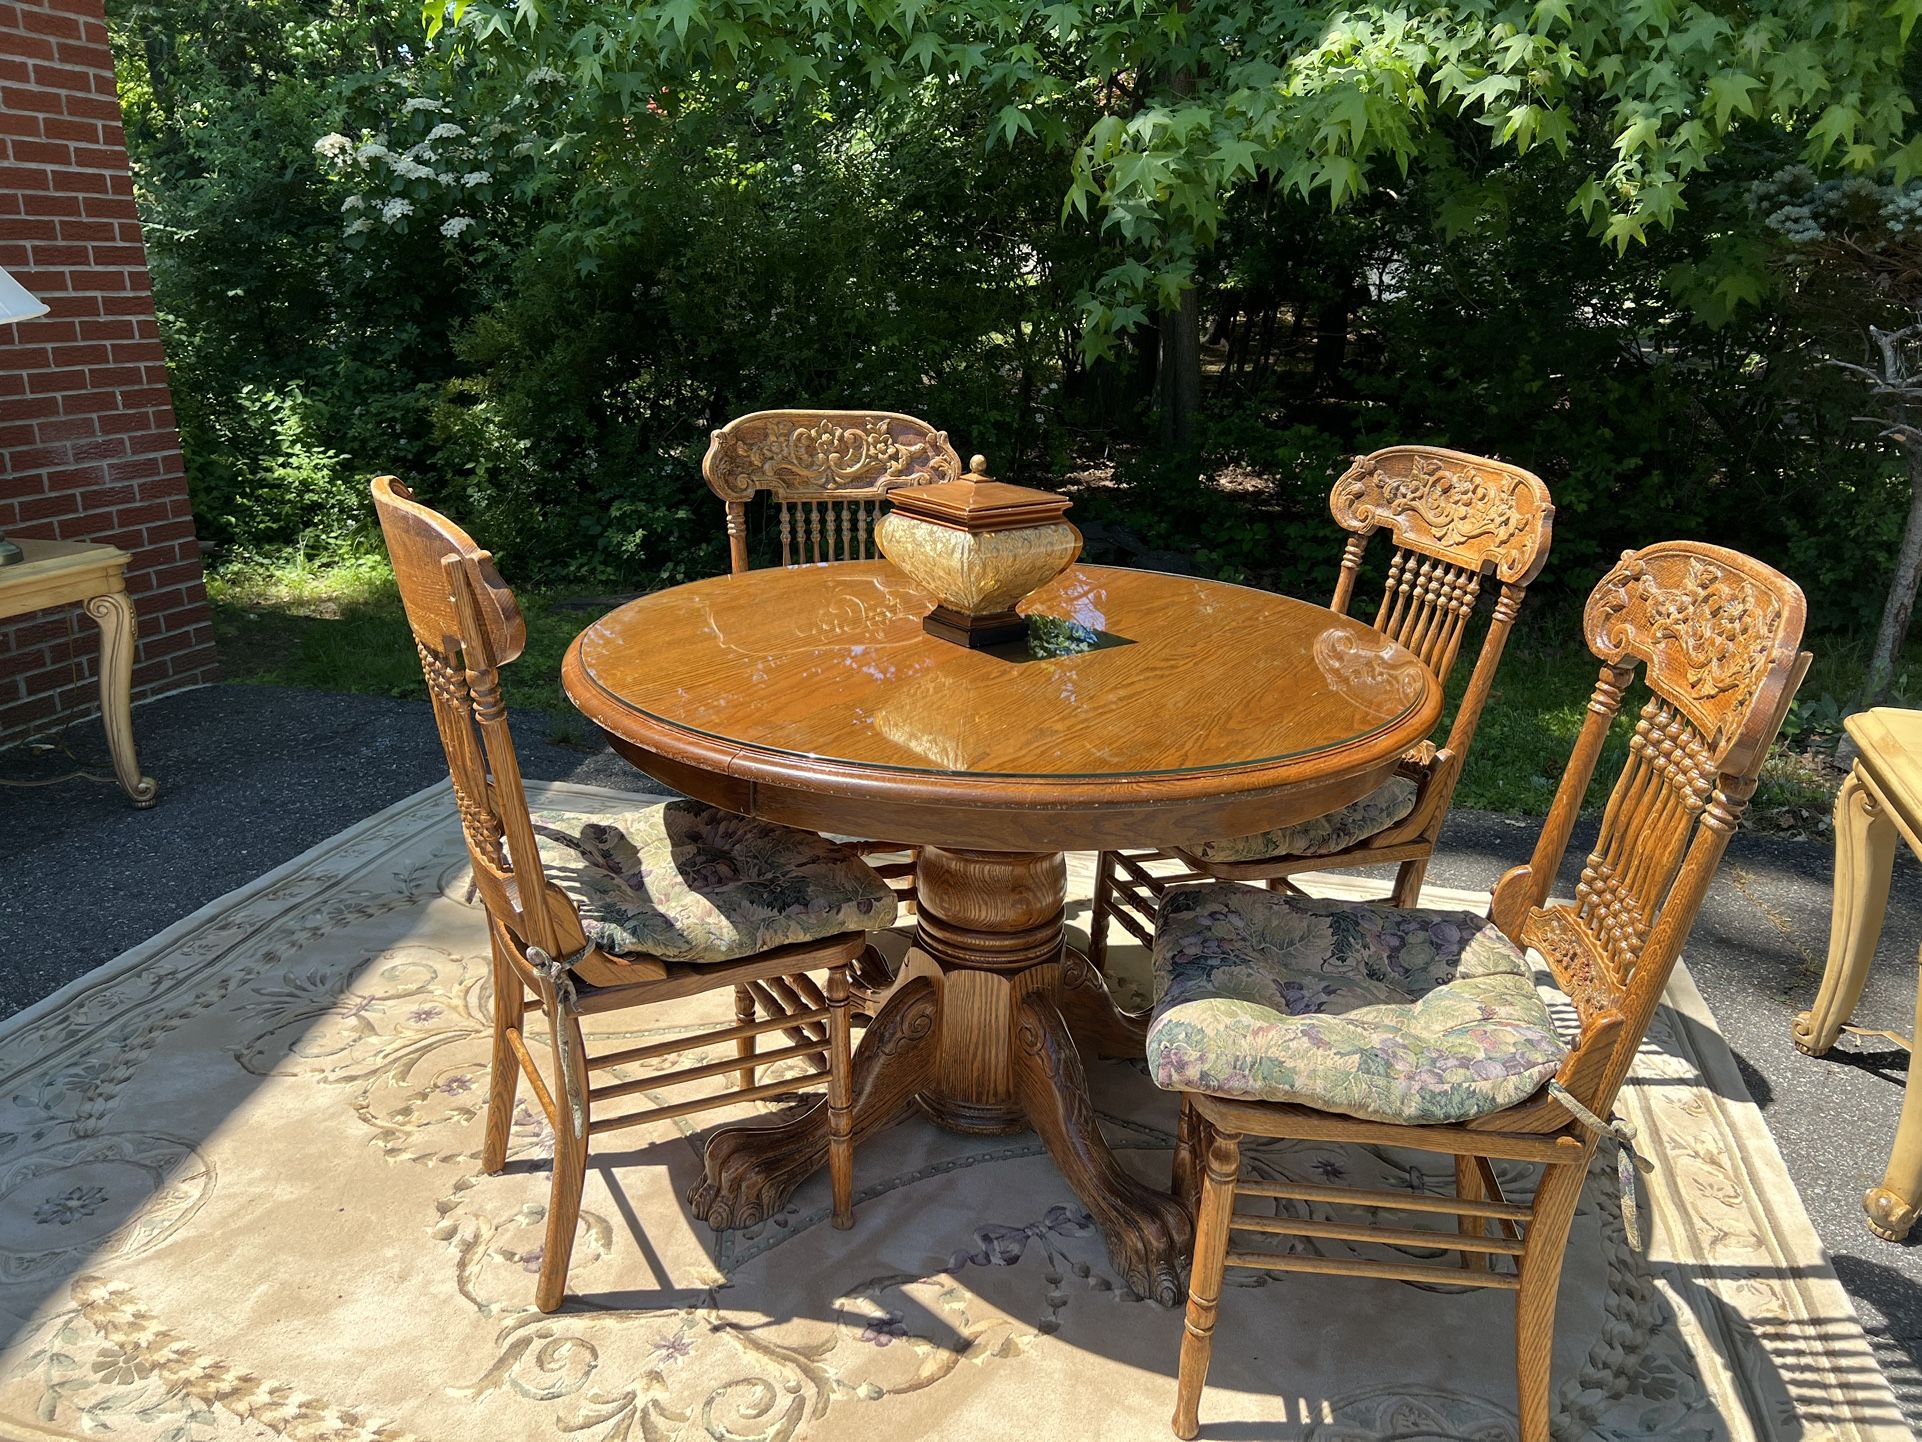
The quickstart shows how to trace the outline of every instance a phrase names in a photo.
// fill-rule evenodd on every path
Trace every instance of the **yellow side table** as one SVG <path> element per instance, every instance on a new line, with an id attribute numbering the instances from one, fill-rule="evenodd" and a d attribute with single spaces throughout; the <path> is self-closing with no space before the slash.
<path id="1" fill-rule="evenodd" d="M 1794 1042 L 1804 1052 L 1817 1057 L 1829 1049 L 1860 998 L 1885 917 L 1897 838 L 1922 855 L 1922 711 L 1876 708 L 1847 718 L 1844 726 L 1860 752 L 1838 795 L 1834 816 L 1836 855 L 1831 937 L 1824 977 L 1813 1007 L 1797 1017 L 1793 1025 Z M 1884 1239 L 1902 1240 L 1914 1224 L 1922 1198 L 1922 1084 L 1911 1065 L 1892 1154 L 1882 1184 L 1869 1190 L 1863 1201 L 1870 1230 Z M 1917 1031 L 1922 1031 L 1922 991 L 1919 987 Z M 1892 1038 L 1912 1051 L 1911 1042 Z"/>
<path id="2" fill-rule="evenodd" d="M 135 611 L 126 591 L 125 570 L 131 556 L 111 545 L 15 538 L 25 554 L 25 562 L 0 568 L 0 620 L 65 604 L 80 603 L 101 628 L 99 687 L 103 723 L 118 781 L 136 807 L 152 806 L 158 793 L 155 781 L 140 772 L 130 716 L 131 673 L 135 643 Z"/>

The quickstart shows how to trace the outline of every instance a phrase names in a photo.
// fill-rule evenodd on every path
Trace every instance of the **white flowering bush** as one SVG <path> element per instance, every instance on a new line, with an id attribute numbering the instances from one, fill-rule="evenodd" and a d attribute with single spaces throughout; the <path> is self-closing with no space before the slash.
<path id="1" fill-rule="evenodd" d="M 349 247 L 362 247 L 383 233 L 405 233 L 412 227 L 430 225 L 449 241 L 473 240 L 483 233 L 491 216 L 514 199 L 513 186 L 526 181 L 531 161 L 552 151 L 553 111 L 564 101 L 563 77 L 555 70 L 528 75 L 519 94 L 486 120 L 455 118 L 447 101 L 434 95 L 388 95 L 377 118 L 355 136 L 331 131 L 312 144 L 316 161 L 341 193 L 342 234 Z"/>

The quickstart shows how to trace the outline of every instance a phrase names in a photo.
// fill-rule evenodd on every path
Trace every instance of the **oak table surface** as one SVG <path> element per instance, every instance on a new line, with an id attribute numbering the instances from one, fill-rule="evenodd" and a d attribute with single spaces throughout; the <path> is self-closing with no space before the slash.
<path id="1" fill-rule="evenodd" d="M 563 681 L 572 702 L 642 769 L 706 801 L 789 824 L 933 844 L 1048 850 L 1200 841 L 1245 834 L 1324 813 L 1384 781 L 1401 753 L 1432 730 L 1441 702 L 1439 687 L 1418 660 L 1367 626 L 1297 600 L 1218 582 L 1117 568 L 1073 567 L 1022 605 L 1056 646 L 1096 638 L 1085 653 L 1034 657 L 1025 648 L 975 652 L 924 633 L 919 622 L 933 602 L 884 561 L 748 571 L 643 596 L 587 627 L 566 656 Z"/>
<path id="2" fill-rule="evenodd" d="M 949 1129 L 987 1135 L 1034 1127 L 1106 1235 L 1115 1261 L 1135 1291 L 1173 1305 L 1193 1223 L 1175 1200 L 1124 1172 L 1099 1134 L 1079 1054 L 1140 1056 L 1143 1022 L 1115 1009 L 1098 972 L 1064 942 L 1065 850 L 1194 844 L 1324 815 L 1386 781 L 1403 752 L 1434 729 L 1442 688 L 1420 660 L 1367 626 L 1304 602 L 1219 582 L 1115 568 L 1075 566 L 1021 604 L 1031 623 L 1029 644 L 978 652 L 928 635 L 920 624 L 933 601 L 886 562 L 861 562 L 749 571 L 673 588 L 631 602 L 586 628 L 566 653 L 562 682 L 571 701 L 638 768 L 691 796 L 734 811 L 813 830 L 888 838 L 918 847 L 915 935 L 890 990 L 879 996 L 855 1064 L 856 1139 L 896 1120 L 910 1102 Z M 724 1129 L 712 1139 L 694 1206 L 715 1226 L 750 1223 L 769 1213 L 825 1158 L 825 1110 L 817 1107 L 779 1125 Z"/>

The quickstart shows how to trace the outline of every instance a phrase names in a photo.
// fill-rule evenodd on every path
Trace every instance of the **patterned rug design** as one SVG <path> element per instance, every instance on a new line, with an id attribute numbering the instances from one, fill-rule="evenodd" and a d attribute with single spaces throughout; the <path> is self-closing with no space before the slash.
<path id="1" fill-rule="evenodd" d="M 683 1120 L 611 1135 L 591 1168 L 569 1306 L 550 1318 L 532 1310 L 551 1137 L 535 1108 L 522 1106 L 505 1174 L 477 1171 L 490 1005 L 483 930 L 445 786 L 402 802 L 212 905 L 0 1028 L 0 1439 L 111 1437 L 130 1442 L 522 1442 L 785 1442 L 799 1438 L 1148 1439 L 1166 1438 L 1181 1317 L 1129 1294 L 1089 1221 L 1033 1136 L 969 1140 L 909 1121 L 858 1152 L 856 1229 L 833 1231 L 822 1177 L 760 1228 L 716 1235 L 689 1219 L 679 1199 L 698 1172 L 701 1131 Z M 1644 1189 L 1645 1250 L 1631 1245 L 1606 1157 L 1589 1180 L 1563 1285 L 1555 1373 L 1561 1438 L 1892 1439 L 1909 1435 L 1715 1025 L 1685 972 L 1678 973 L 1625 1103 L 1658 1167 Z M 1506 1295 L 1374 1281 L 1230 1273 L 1204 1414 L 1204 1437 L 1314 1442 L 1493 1442 L 1514 1436 L 1511 1305 Z M 1446 1193 L 1453 1181 L 1445 1160 L 1386 1150 L 1268 1143 L 1250 1150 L 1256 1174 Z M 1175 1106 L 1134 1064 L 1090 1067 L 1103 1126 L 1130 1167 L 1165 1184 Z M 596 1028 L 602 1039 L 661 1037 L 732 1014 L 721 996 Z M 572 810 L 616 810 L 632 798 L 555 784 L 543 801 Z M 1079 857 L 1071 922 L 1085 918 L 1090 858 Z M 1428 904 L 1480 906 L 1481 897 L 1431 892 Z M 1117 960 L 1138 988 L 1139 954 Z"/>

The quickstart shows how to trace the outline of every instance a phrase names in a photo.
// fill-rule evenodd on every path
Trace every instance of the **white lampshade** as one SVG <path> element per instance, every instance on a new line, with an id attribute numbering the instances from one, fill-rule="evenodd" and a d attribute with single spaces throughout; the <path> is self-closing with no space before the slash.
<path id="1" fill-rule="evenodd" d="M 33 318 L 46 314 L 50 308 L 38 299 L 3 269 L 0 269 L 0 324 L 8 324 Z"/>

